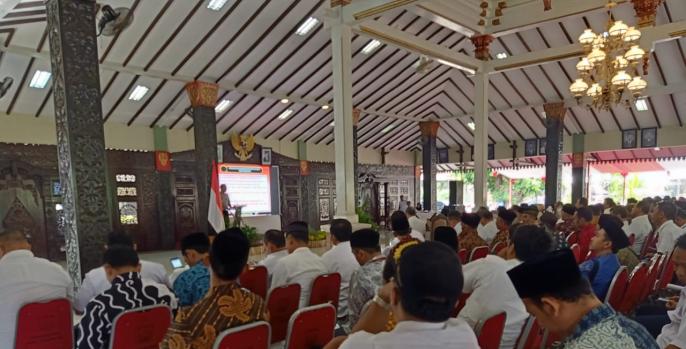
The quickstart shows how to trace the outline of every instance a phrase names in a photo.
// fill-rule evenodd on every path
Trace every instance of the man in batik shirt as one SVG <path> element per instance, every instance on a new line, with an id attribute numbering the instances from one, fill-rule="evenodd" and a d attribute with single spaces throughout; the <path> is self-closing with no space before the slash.
<path id="1" fill-rule="evenodd" d="M 353 327 L 359 318 L 366 303 L 370 301 L 376 294 L 383 282 L 382 275 L 385 258 L 381 253 L 378 232 L 371 229 L 363 229 L 354 232 L 351 236 L 350 241 L 352 252 L 361 267 L 352 273 L 349 289 L 348 312 L 349 316 L 348 323 L 343 325 L 344 329 L 347 333 Z"/>
<path id="2" fill-rule="evenodd" d="M 211 279 L 211 285 L 207 295 L 192 307 L 181 309 L 160 346 L 163 349 L 211 349 L 219 333 L 227 329 L 257 321 L 268 320 L 268 316 L 265 301 L 259 296 L 239 286 L 236 280 L 244 269 L 248 259 L 250 244 L 239 228 L 232 228 L 219 234 L 215 239 L 210 249 Z"/>
<path id="3" fill-rule="evenodd" d="M 571 250 L 563 249 L 546 254 L 524 262 L 507 272 L 528 313 L 536 318 L 542 327 L 550 331 L 551 335 L 562 340 L 562 348 L 569 349 L 596 348 L 609 349 L 658 349 L 657 343 L 644 327 L 618 313 L 608 305 L 601 302 L 594 294 L 588 282 L 581 274 Z"/>

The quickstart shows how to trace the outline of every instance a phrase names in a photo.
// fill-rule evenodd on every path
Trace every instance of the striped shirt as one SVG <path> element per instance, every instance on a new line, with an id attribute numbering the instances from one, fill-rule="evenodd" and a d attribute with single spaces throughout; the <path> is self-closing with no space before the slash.
<path id="1" fill-rule="evenodd" d="M 176 298 L 166 286 L 145 280 L 142 280 L 139 273 L 132 272 L 117 276 L 111 283 L 111 287 L 94 298 L 87 304 L 85 313 L 76 328 L 76 348 L 81 349 L 91 349 L 108 348 L 112 326 L 116 316 L 127 310 L 159 304 L 169 305 L 172 309 L 177 307 Z"/>

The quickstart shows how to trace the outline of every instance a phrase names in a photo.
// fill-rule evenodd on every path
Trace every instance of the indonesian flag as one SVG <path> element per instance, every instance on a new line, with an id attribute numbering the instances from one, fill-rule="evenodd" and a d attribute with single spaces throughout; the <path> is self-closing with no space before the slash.
<path id="1" fill-rule="evenodd" d="M 213 161 L 212 165 L 211 188 L 209 200 L 208 213 L 208 220 L 209 222 L 217 233 L 221 232 L 225 230 L 225 223 L 224 218 L 222 212 L 222 205 L 220 191 L 218 181 L 218 176 L 216 163 Z"/>

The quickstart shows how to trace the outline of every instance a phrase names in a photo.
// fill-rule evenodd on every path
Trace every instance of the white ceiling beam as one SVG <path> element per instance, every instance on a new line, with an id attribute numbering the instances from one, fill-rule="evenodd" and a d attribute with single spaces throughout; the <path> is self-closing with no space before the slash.
<path id="1" fill-rule="evenodd" d="M 551 10 L 545 12 L 542 0 L 537 0 L 509 6 L 503 10 L 503 15 L 500 19 L 500 24 L 496 26 L 492 25 L 492 17 L 487 21 L 486 32 L 496 36 L 501 36 L 510 34 L 539 26 L 547 22 L 560 20 L 567 17 L 576 16 L 603 9 L 607 3 L 607 0 L 563 0 L 553 1 Z M 614 0 L 619 4 L 628 2 L 628 0 Z"/>
<path id="2" fill-rule="evenodd" d="M 343 5 L 333 9 L 340 12 L 341 17 L 344 24 L 352 25 L 371 20 L 392 10 L 396 10 L 410 7 L 430 0 L 353 0 L 349 5 Z"/>
<path id="3" fill-rule="evenodd" d="M 442 64 L 465 71 L 472 74 L 483 69 L 483 62 L 469 56 L 454 51 L 444 46 L 438 45 L 427 40 L 420 38 L 396 28 L 375 21 L 371 21 L 354 27 L 355 31 L 360 34 L 371 37 L 390 45 L 422 55 L 424 55 Z"/>
<path id="4" fill-rule="evenodd" d="M 466 12 L 459 12 L 441 2 L 434 2 L 430 3 L 419 4 L 411 9 L 416 14 L 422 17 L 467 37 L 472 37 L 478 32 L 482 31 L 482 29 L 477 29 L 477 26 L 473 25 L 474 20 L 469 18 Z"/>
<path id="5" fill-rule="evenodd" d="M 511 70 L 515 70 L 556 61 L 580 57 L 585 54 L 581 45 L 577 43 L 569 45 L 530 52 L 509 57 L 502 59 L 490 61 L 485 64 L 485 69 L 492 74 Z M 686 21 L 680 21 L 653 27 L 645 28 L 641 29 L 642 35 L 640 42 L 640 46 L 646 50 L 653 50 L 656 43 L 673 40 L 686 35 Z"/>

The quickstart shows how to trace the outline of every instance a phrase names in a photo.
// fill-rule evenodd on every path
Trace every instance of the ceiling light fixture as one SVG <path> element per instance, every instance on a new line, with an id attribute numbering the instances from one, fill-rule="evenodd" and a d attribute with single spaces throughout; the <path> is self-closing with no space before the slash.
<path id="1" fill-rule="evenodd" d="M 392 130 L 395 126 L 393 125 L 389 125 L 385 127 L 381 132 L 383 133 L 387 133 Z"/>
<path id="2" fill-rule="evenodd" d="M 229 0 L 209 0 L 207 7 L 209 9 L 215 11 L 220 11 L 228 1 Z"/>
<path id="3" fill-rule="evenodd" d="M 329 126 L 334 127 L 335 126 L 335 122 L 333 120 L 329 125 Z"/>
<path id="4" fill-rule="evenodd" d="M 289 103 L 289 99 L 285 98 L 284 98 L 279 101 L 284 104 L 285 104 Z"/>
<path id="5" fill-rule="evenodd" d="M 230 100 L 226 99 L 222 99 L 215 108 L 215 112 L 220 113 L 226 111 L 233 102 Z"/>
<path id="6" fill-rule="evenodd" d="M 328 105 L 323 105 L 322 104 L 321 109 L 326 110 L 327 110 L 331 107 Z"/>
<path id="7" fill-rule="evenodd" d="M 362 53 L 366 55 L 369 54 L 375 50 L 380 46 L 381 46 L 381 42 L 377 40 L 374 39 L 370 41 L 363 47 L 362 52 Z"/>
<path id="8" fill-rule="evenodd" d="M 475 123 L 472 121 L 471 121 L 467 123 L 467 125 L 473 132 L 475 129 Z"/>
<path id="9" fill-rule="evenodd" d="M 33 88 L 36 88 L 41 89 L 46 87 L 51 77 L 51 72 L 46 71 L 36 70 L 36 71 L 30 82 L 29 86 Z"/>
<path id="10" fill-rule="evenodd" d="M 499 59 L 504 59 L 508 57 L 507 53 L 503 52 L 499 52 L 501 53 L 496 54 L 496 58 Z"/>
<path id="11" fill-rule="evenodd" d="M 291 109 L 287 109 L 281 113 L 278 117 L 279 120 L 284 120 L 288 118 L 293 112 L 293 110 Z"/>
<path id="12" fill-rule="evenodd" d="M 319 20 L 313 17 L 308 17 L 298 28 L 295 33 L 300 36 L 304 36 L 310 33 L 320 22 Z"/>
<path id="13" fill-rule="evenodd" d="M 646 98 L 640 98 L 635 101 L 635 107 L 637 111 L 641 111 L 641 112 L 649 110 L 648 109 L 648 105 L 645 99 Z"/>
<path id="14" fill-rule="evenodd" d="M 140 101 L 147 93 L 149 90 L 149 88 L 145 86 L 141 85 L 137 85 L 131 93 L 128 98 L 130 100 L 136 101 Z"/>

